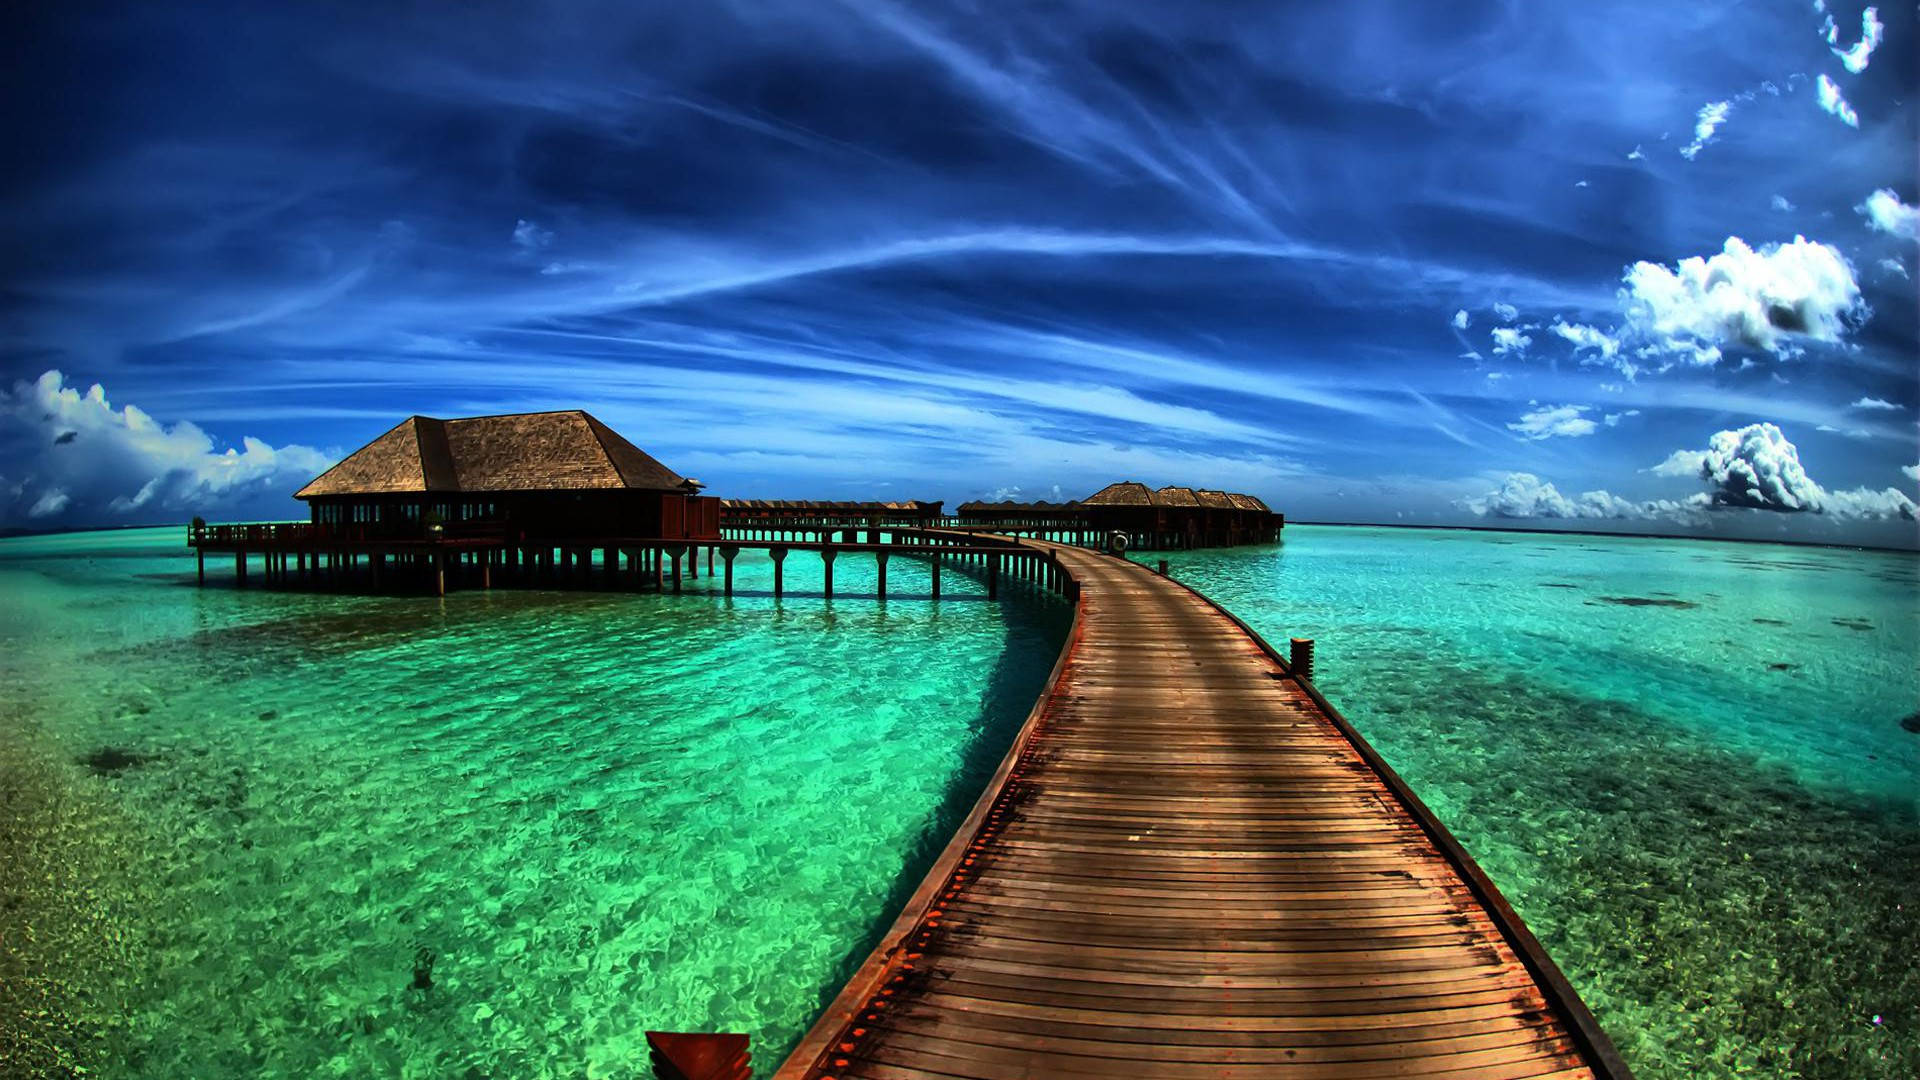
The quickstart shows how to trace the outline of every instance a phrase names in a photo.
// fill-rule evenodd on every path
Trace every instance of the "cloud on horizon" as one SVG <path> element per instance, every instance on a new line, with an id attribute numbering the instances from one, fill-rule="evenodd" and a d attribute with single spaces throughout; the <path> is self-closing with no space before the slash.
<path id="1" fill-rule="evenodd" d="M 164 426 L 133 404 L 116 410 L 98 383 L 83 392 L 66 384 L 63 373 L 51 369 L 32 382 L 18 382 L 0 394 L 0 445 L 8 448 L 9 471 L 25 474 L 11 483 L 0 483 L 0 524 L 45 527 L 69 522 L 87 524 L 120 521 L 178 520 L 195 513 L 239 512 L 272 505 L 276 517 L 286 516 L 291 492 L 333 463 L 333 457 L 298 443 L 277 447 L 250 436 L 222 451 L 204 431 L 188 421 Z"/>
<path id="2" fill-rule="evenodd" d="M 1807 512 L 1845 518 L 1915 518 L 1915 502 L 1896 488 L 1829 491 L 1813 480 L 1800 463 L 1798 449 L 1775 424 L 1762 422 L 1713 434 L 1705 451 L 1676 451 L 1650 471 L 1660 476 L 1694 477 L 1708 484 L 1710 505 L 1787 513 Z"/>

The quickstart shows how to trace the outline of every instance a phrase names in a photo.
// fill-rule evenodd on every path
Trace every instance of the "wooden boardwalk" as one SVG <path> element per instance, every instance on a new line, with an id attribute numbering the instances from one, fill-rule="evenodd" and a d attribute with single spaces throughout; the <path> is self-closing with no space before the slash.
<path id="1" fill-rule="evenodd" d="M 988 789 L 881 943 L 777 1073 L 777 1078 L 966 1078 L 1403 1078 L 1499 1080 L 1628 1076 L 1613 1049 L 1549 959 L 1458 845 L 1317 692 L 1290 677 L 1256 635 L 1196 594 L 1135 564 L 1071 547 L 1050 547 L 1080 586 L 1080 611 L 1049 685 Z"/>

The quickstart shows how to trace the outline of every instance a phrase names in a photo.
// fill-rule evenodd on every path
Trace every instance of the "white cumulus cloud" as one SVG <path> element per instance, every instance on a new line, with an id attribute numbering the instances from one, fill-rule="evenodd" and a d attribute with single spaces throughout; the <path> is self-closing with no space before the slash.
<path id="1" fill-rule="evenodd" d="M 526 250 L 535 250 L 547 247 L 554 238 L 554 233 L 527 219 L 518 219 L 512 234 L 513 243 Z"/>
<path id="2" fill-rule="evenodd" d="M 1791 243 L 1765 245 L 1756 250 L 1737 237 L 1730 237 L 1718 255 L 1685 258 L 1673 266 L 1641 261 L 1626 270 L 1619 297 L 1626 321 L 1616 336 L 1626 335 L 1646 344 L 1653 354 L 1666 353 L 1698 364 L 1718 361 L 1721 346 L 1745 346 L 1783 355 L 1795 337 L 1836 343 L 1866 312 L 1852 267 L 1838 249 L 1797 236 Z"/>
<path id="3" fill-rule="evenodd" d="M 1572 344 L 1577 354 L 1591 349 L 1601 361 L 1613 361 L 1620 349 L 1620 341 L 1596 327 L 1582 324 L 1569 324 L 1562 320 L 1556 320 L 1549 328 L 1551 332 Z"/>
<path id="4" fill-rule="evenodd" d="M 1862 487 L 1846 491 L 1828 491 L 1811 478 L 1800 461 L 1797 449 L 1776 425 L 1762 422 L 1713 434 L 1705 451 L 1676 451 L 1651 471 L 1662 476 L 1690 476 L 1707 484 L 1706 497 L 1714 507 L 1741 508 L 1781 512 L 1808 512 L 1846 518 L 1915 518 L 1915 502 L 1893 487 L 1878 491 Z"/>
<path id="5" fill-rule="evenodd" d="M 1845 100 L 1838 85 L 1823 73 L 1817 77 L 1816 84 L 1817 101 L 1822 109 L 1848 125 L 1857 128 L 1859 124 L 1858 114 Z"/>
<path id="6" fill-rule="evenodd" d="M 1519 329 L 1507 327 L 1496 327 L 1491 331 L 1493 343 L 1492 352 L 1496 355 L 1523 355 L 1533 339 Z"/>
<path id="7" fill-rule="evenodd" d="M 1574 437 L 1590 435 L 1596 431 L 1596 423 L 1582 415 L 1590 411 L 1590 406 L 1569 405 L 1541 406 L 1524 413 L 1519 420 L 1505 425 L 1529 440 L 1540 440 L 1557 437 Z"/>
<path id="8" fill-rule="evenodd" d="M 1704 146 L 1713 139 L 1715 132 L 1726 120 L 1731 110 L 1732 101 L 1720 101 L 1707 104 L 1700 109 L 1697 114 L 1693 141 L 1679 151 L 1681 155 L 1689 160 L 1693 160 Z"/>
<path id="9" fill-rule="evenodd" d="M 1497 302 L 1492 305 L 1492 309 L 1498 318 L 1504 322 L 1512 322 L 1520 315 L 1517 306 L 1501 302 Z"/>
<path id="10" fill-rule="evenodd" d="M 1629 409 L 1620 413 L 1606 414 L 1603 419 L 1606 427 L 1615 427 L 1624 419 L 1640 415 L 1640 409 Z"/>
<path id="11" fill-rule="evenodd" d="M 22 449 L 14 455 L 21 479 L 0 494 L 0 523 L 21 512 L 29 518 L 87 524 L 134 520 L 178 520 L 188 515 L 263 509 L 282 517 L 299 511 L 290 494 L 332 463 L 332 459 L 314 448 L 298 445 L 275 447 L 250 436 L 237 448 L 220 449 L 206 432 L 188 421 L 165 426 L 134 405 L 115 409 L 98 383 L 83 392 L 66 384 L 63 373 L 52 369 L 32 382 L 20 381 L 0 394 L 0 440 Z"/>
<path id="12" fill-rule="evenodd" d="M 1832 48 L 1832 52 L 1841 59 L 1843 65 L 1850 73 L 1859 74 L 1867 68 L 1871 55 L 1883 40 L 1885 27 L 1880 21 L 1875 7 L 1867 7 L 1862 13 L 1862 37 L 1857 43 L 1846 49 Z M 1837 45 L 1838 29 L 1829 15 L 1827 25 L 1829 46 Z"/>
<path id="13" fill-rule="evenodd" d="M 1465 330 L 1469 325 L 1469 316 L 1466 310 L 1462 309 L 1455 312 L 1452 320 L 1452 324 L 1456 330 Z"/>
<path id="14" fill-rule="evenodd" d="M 1699 521 L 1703 518 L 1704 497 L 1684 502 L 1668 500 L 1633 501 L 1602 490 L 1589 491 L 1574 497 L 1563 495 L 1553 484 L 1529 473 L 1507 473 L 1496 489 L 1479 496 L 1459 500 L 1456 504 L 1479 516 L 1512 519 L 1595 519 Z"/>
<path id="15" fill-rule="evenodd" d="M 1920 481 L 1920 464 L 1901 466 L 1901 472 L 1911 480 Z"/>
<path id="16" fill-rule="evenodd" d="M 36 519 L 56 515 L 64 511 L 71 501 L 69 494 L 63 490 L 56 488 L 51 488 L 42 493 L 27 512 L 27 517 Z"/>
<path id="17" fill-rule="evenodd" d="M 1771 205 L 1774 210 L 1781 212 L 1790 212 L 1795 209 L 1794 204 L 1783 196 L 1776 194 L 1771 197 Z"/>
<path id="18" fill-rule="evenodd" d="M 1920 240 L 1920 206 L 1905 205 L 1892 189 L 1879 189 L 1872 194 L 1855 209 L 1867 218 L 1872 229 L 1909 240 Z"/>

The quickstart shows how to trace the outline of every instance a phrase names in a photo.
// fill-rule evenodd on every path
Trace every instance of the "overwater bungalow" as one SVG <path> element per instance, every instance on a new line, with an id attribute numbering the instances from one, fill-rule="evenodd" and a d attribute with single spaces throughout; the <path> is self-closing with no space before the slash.
<path id="1" fill-rule="evenodd" d="M 1089 534 L 1125 533 L 1136 550 L 1165 550 L 1267 543 L 1278 538 L 1285 516 L 1272 511 L 1257 496 L 1170 485 L 1154 490 L 1139 482 L 1124 481 L 1111 484 L 1084 499 L 1065 503 L 968 502 L 957 508 L 963 525 L 1007 531 L 1052 533 L 1079 531 Z"/>
<path id="2" fill-rule="evenodd" d="M 721 523 L 725 528 L 761 529 L 785 526 L 794 527 L 912 526 L 933 527 L 942 523 L 944 502 L 940 500 L 871 501 L 722 499 L 720 503 Z"/>
<path id="3" fill-rule="evenodd" d="M 245 583 L 249 555 L 262 556 L 268 580 L 334 585 L 367 579 L 376 588 L 422 578 L 444 593 L 449 574 L 490 586 L 497 574 L 528 583 L 563 583 L 590 577 L 596 550 L 610 582 L 659 583 L 663 556 L 677 560 L 693 544 L 720 540 L 720 499 L 699 494 L 702 484 L 673 471 L 582 409 L 445 419 L 413 415 L 335 465 L 295 493 L 310 508 L 308 522 L 210 525 L 195 521 L 188 540 L 199 556 L 202 581 L 207 552 L 233 552 L 238 580 Z"/>
<path id="4" fill-rule="evenodd" d="M 427 526 L 438 524 L 443 535 L 486 531 L 556 539 L 588 537 L 717 538 L 719 500 L 700 496 L 700 481 L 683 478 L 582 409 L 450 419 L 411 416 L 312 481 L 294 495 L 309 505 L 312 525 L 361 536 L 423 537 Z"/>

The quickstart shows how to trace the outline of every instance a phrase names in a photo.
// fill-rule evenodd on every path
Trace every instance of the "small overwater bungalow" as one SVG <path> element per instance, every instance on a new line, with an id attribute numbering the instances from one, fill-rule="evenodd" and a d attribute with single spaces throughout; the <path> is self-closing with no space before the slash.
<path id="1" fill-rule="evenodd" d="M 957 508 L 962 525 L 1027 535 L 1081 534 L 1107 536 L 1123 532 L 1135 550 L 1171 550 L 1267 543 L 1277 540 L 1284 525 L 1284 515 L 1274 512 L 1257 496 L 1170 485 L 1154 490 L 1139 482 L 1123 481 L 1110 484 L 1084 499 L 1061 504 L 1044 502 L 968 502 Z"/>

